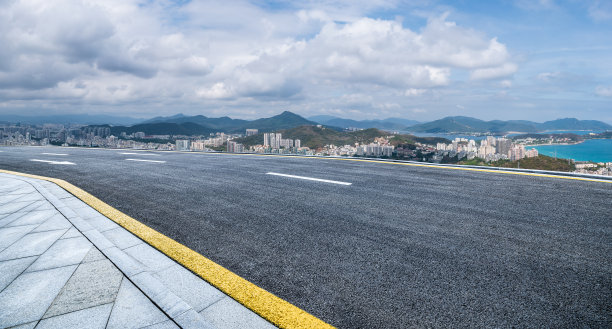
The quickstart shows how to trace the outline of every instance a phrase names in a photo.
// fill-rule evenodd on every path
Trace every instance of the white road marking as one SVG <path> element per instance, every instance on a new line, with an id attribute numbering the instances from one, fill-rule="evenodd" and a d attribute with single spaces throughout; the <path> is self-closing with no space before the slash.
<path id="1" fill-rule="evenodd" d="M 144 162 L 161 163 L 166 163 L 166 161 L 151 160 L 141 159 L 124 159 L 127 161 L 135 161 Z"/>
<path id="2" fill-rule="evenodd" d="M 70 154 L 60 153 L 41 153 L 44 155 L 49 155 L 62 156 L 66 156 Z"/>
<path id="3" fill-rule="evenodd" d="M 146 153 L 142 153 L 126 152 L 122 152 L 119 154 L 128 155 L 137 155 L 141 156 L 139 155 L 148 156 L 159 156 L 159 154 Z"/>
<path id="4" fill-rule="evenodd" d="M 75 163 L 67 161 L 56 161 L 44 160 L 36 159 L 32 159 L 29 161 L 40 162 L 52 164 L 69 165 L 75 165 Z"/>
<path id="5" fill-rule="evenodd" d="M 314 181 L 344 185 L 352 185 L 352 183 L 323 179 L 316 178 L 310 177 L 300 176 L 285 174 L 277 173 L 273 172 L 269 172 L 265 174 L 272 175 L 285 177 L 292 178 L 301 179 Z"/>

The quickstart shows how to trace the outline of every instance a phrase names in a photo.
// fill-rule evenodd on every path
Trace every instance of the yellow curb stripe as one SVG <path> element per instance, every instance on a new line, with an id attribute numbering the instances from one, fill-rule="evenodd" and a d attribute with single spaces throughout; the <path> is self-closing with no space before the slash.
<path id="1" fill-rule="evenodd" d="M 226 294 L 273 324 L 280 328 L 335 328 L 301 309 L 246 280 L 209 259 L 119 211 L 85 191 L 63 180 L 49 177 L 28 174 L 0 169 L 0 173 L 4 173 L 43 180 L 55 183 L 104 215 L 199 276 Z"/>
<path id="2" fill-rule="evenodd" d="M 272 157 L 308 159 L 329 160 L 344 161 L 365 162 L 370 163 L 400 165 L 406 166 L 421 167 L 441 169 L 460 170 L 478 172 L 497 173 L 515 175 L 519 175 L 541 177 L 562 179 L 586 181 L 593 182 L 612 183 L 612 180 L 569 176 L 546 174 L 513 171 L 476 168 L 463 167 L 445 166 L 426 164 L 422 164 L 377 160 L 373 160 L 349 158 L 323 157 L 305 156 L 288 156 L 269 154 L 229 153 L 207 153 L 203 152 L 199 153 L 189 152 L 181 152 L 179 153 L 195 154 L 218 155 L 216 154 L 233 155 L 240 155 L 255 156 Z"/>

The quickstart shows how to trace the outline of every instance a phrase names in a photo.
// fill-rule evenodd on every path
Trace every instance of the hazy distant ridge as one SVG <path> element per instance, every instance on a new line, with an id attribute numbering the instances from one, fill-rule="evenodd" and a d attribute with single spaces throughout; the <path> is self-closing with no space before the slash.
<path id="1" fill-rule="evenodd" d="M 580 120 L 572 118 L 559 119 L 540 123 L 522 120 L 514 120 L 504 121 L 500 120 L 486 121 L 468 117 L 458 116 L 454 116 L 412 126 L 407 129 L 412 132 L 437 133 L 495 133 L 518 132 L 524 132 L 528 133 L 541 132 L 548 130 L 611 130 L 612 126 L 603 122 L 594 120 Z"/>
<path id="2" fill-rule="evenodd" d="M 333 116 L 320 115 L 319 116 L 308 117 L 309 120 L 317 122 L 321 124 L 343 128 L 360 128 L 362 129 L 373 128 L 395 130 L 404 130 L 408 127 L 420 123 L 419 121 L 399 118 L 389 118 L 381 120 L 358 120 L 346 119 Z"/>
<path id="3" fill-rule="evenodd" d="M 273 131 L 283 129 L 288 129 L 304 125 L 314 125 L 317 124 L 289 111 L 286 111 L 278 115 L 268 118 L 263 118 L 251 121 L 238 119 L 232 119 L 228 117 L 214 118 L 209 118 L 203 115 L 191 116 L 185 116 L 181 114 L 169 117 L 158 117 L 130 127 L 118 126 L 110 128 L 113 134 L 124 132 L 130 134 L 136 132 L 143 132 L 149 135 L 205 135 L 215 132 L 238 133 L 244 133 L 246 129 L 257 129 L 261 132 Z"/>

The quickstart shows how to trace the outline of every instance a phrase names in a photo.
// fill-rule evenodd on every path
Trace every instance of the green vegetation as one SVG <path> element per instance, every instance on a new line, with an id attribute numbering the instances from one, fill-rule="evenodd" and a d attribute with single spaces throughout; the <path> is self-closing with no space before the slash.
<path id="1" fill-rule="evenodd" d="M 335 145 L 342 145 L 358 143 L 368 143 L 373 142 L 376 137 L 387 136 L 389 133 L 373 128 L 352 132 L 343 132 L 325 127 L 320 127 L 309 125 L 277 131 L 282 134 L 283 138 L 297 139 L 301 139 L 301 145 L 314 149 L 330 144 Z M 247 146 L 263 144 L 263 133 L 238 139 L 234 140 Z"/>
<path id="2" fill-rule="evenodd" d="M 391 135 L 391 133 L 374 128 L 348 132 L 340 131 L 325 127 L 320 127 L 309 125 L 305 125 L 294 128 L 277 131 L 282 134 L 283 138 L 300 139 L 302 146 L 306 146 L 312 149 L 316 149 L 330 144 L 338 146 L 345 145 L 354 145 L 355 143 L 366 144 L 373 142 L 378 137 L 385 137 Z M 435 144 L 438 142 L 450 143 L 447 139 L 435 137 L 418 137 L 411 135 L 395 135 L 390 138 L 390 143 L 395 146 L 402 145 L 413 145 L 417 142 L 431 144 Z M 234 141 L 244 144 L 246 147 L 261 144 L 263 144 L 263 133 L 260 134 L 241 138 Z"/>
<path id="3" fill-rule="evenodd" d="M 158 123 L 140 124 L 129 127 L 119 126 L 111 127 L 111 134 L 118 136 L 123 132 L 130 134 L 137 132 L 143 132 L 147 135 L 208 135 L 215 130 L 213 130 L 191 122 L 184 123 Z"/>
<path id="4" fill-rule="evenodd" d="M 505 121 L 499 120 L 485 121 L 469 117 L 459 116 L 453 116 L 409 127 L 410 131 L 418 132 L 439 133 L 504 133 L 514 131 L 533 133 L 540 131 L 553 130 L 605 130 L 612 129 L 612 126 L 600 121 L 590 120 L 579 120 L 572 118 L 561 119 L 539 123 L 523 120 L 513 120 Z"/>
<path id="5" fill-rule="evenodd" d="M 457 163 L 463 165 L 488 166 L 510 168 L 533 169 L 557 171 L 570 172 L 575 170 L 575 165 L 567 160 L 565 159 L 558 159 L 542 155 L 537 156 L 539 157 L 525 158 L 517 161 L 501 160 L 488 163 L 482 159 L 476 158 L 469 160 L 462 160 Z"/>

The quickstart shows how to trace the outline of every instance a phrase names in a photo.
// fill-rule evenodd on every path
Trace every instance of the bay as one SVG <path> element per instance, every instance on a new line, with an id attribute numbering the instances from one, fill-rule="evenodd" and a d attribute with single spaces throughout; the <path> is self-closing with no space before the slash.
<path id="1" fill-rule="evenodd" d="M 590 139 L 578 144 L 568 145 L 553 145 L 531 146 L 527 146 L 526 149 L 536 148 L 540 154 L 554 157 L 556 153 L 556 158 L 572 159 L 579 161 L 608 162 L 612 162 L 612 139 Z"/>

